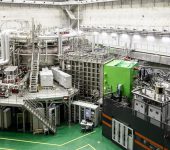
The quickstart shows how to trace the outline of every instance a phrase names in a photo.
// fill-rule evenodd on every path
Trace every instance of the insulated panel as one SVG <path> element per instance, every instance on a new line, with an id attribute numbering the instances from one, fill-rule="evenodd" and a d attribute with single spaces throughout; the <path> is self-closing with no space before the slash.
<path id="1" fill-rule="evenodd" d="M 58 81 L 57 77 L 58 79 L 58 73 L 59 67 L 53 67 L 51 68 L 54 78 L 55 81 Z"/>
<path id="2" fill-rule="evenodd" d="M 125 96 L 130 97 L 131 95 L 132 86 L 134 78 L 135 74 L 136 76 L 136 70 L 135 72 L 134 67 L 138 65 L 138 63 L 134 61 L 115 60 L 114 60 L 104 65 L 104 93 L 110 92 L 110 91 L 115 93 L 116 91 L 117 93 L 117 88 L 118 84 L 121 84 L 122 86 L 122 95 Z"/>
<path id="3" fill-rule="evenodd" d="M 72 79 L 71 75 L 68 74 L 62 71 L 59 71 L 59 79 L 58 77 L 59 81 L 58 81 L 60 85 L 64 86 L 66 88 L 71 88 L 72 86 Z"/>
<path id="4" fill-rule="evenodd" d="M 60 70 L 56 67 L 52 67 L 52 71 L 54 76 L 54 80 L 56 81 L 62 86 L 66 88 L 71 88 L 72 86 L 72 76 Z"/>
<path id="5" fill-rule="evenodd" d="M 53 86 L 53 75 L 52 71 L 47 69 L 48 70 L 44 70 L 40 72 L 40 80 L 41 86 L 46 87 Z"/>

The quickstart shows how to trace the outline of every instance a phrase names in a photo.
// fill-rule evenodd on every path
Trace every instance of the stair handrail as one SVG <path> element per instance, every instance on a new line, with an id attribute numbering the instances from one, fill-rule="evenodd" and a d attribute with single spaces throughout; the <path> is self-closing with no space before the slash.
<path id="1" fill-rule="evenodd" d="M 31 68 L 30 81 L 30 92 L 32 89 L 32 79 L 34 68 L 34 63 L 36 65 L 36 69 L 34 73 L 35 73 L 36 79 L 35 77 L 35 81 L 36 85 L 38 83 L 38 79 L 39 65 L 39 55 L 40 49 L 37 50 L 39 51 L 35 50 L 33 51 L 32 54 Z M 37 91 L 37 85 L 35 87 L 35 91 Z"/>
<path id="2" fill-rule="evenodd" d="M 33 52 L 32 52 L 31 65 L 30 75 L 29 79 L 30 83 L 29 84 L 29 88 L 31 88 L 31 80 L 32 76 L 33 64 Z"/>
<path id="3" fill-rule="evenodd" d="M 34 107 L 33 103 L 31 102 L 31 100 L 27 100 L 25 101 L 30 106 L 35 109 L 33 111 L 36 112 L 39 116 L 42 117 L 42 120 L 40 119 L 40 121 L 42 121 L 44 125 L 45 124 L 46 126 L 49 127 L 46 125 L 47 122 L 51 126 L 50 128 L 52 127 L 52 130 L 54 130 L 55 133 L 56 129 L 55 125 L 53 124 L 53 122 L 50 122 L 49 118 L 47 118 L 45 115 L 42 114 L 43 113 L 36 109 L 36 107 Z M 42 120 L 45 120 L 45 122 L 42 121 Z M 45 122 L 46 122 L 46 123 Z"/>
<path id="4" fill-rule="evenodd" d="M 39 65 L 40 53 L 40 49 L 38 50 L 37 63 L 37 77 L 38 75 L 39 69 Z"/>
<path id="5" fill-rule="evenodd" d="M 37 105 L 36 100 L 38 99 L 32 98 L 27 97 L 24 101 L 24 103 L 26 103 L 31 107 L 32 107 L 34 112 L 36 112 L 39 116 L 43 118 L 44 121 L 45 119 L 45 122 L 50 124 L 53 129 L 51 129 L 55 131 L 54 132 L 56 131 L 56 127 L 53 120 L 52 123 L 49 118 L 50 117 L 48 117 L 40 111 L 36 109 L 39 108 L 41 108 Z"/>

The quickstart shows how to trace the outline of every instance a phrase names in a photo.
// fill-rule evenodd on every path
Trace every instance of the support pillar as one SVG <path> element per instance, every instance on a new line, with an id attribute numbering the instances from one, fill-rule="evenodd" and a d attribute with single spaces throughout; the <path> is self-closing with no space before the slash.
<path id="1" fill-rule="evenodd" d="M 23 132 L 25 132 L 25 110 L 24 108 L 22 113 L 23 117 Z"/>
<path id="2" fill-rule="evenodd" d="M 71 125 L 71 98 L 69 96 L 68 105 L 68 121 L 70 127 Z"/>

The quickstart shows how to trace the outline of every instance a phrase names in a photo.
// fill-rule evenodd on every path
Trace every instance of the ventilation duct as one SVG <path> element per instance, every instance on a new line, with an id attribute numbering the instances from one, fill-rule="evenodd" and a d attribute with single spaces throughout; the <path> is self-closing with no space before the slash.
<path id="1" fill-rule="evenodd" d="M 10 59 L 10 45 L 9 47 L 10 43 L 10 34 L 14 32 L 17 32 L 13 30 L 6 30 L 2 32 L 1 35 L 1 50 L 0 48 L 1 52 L 0 65 L 4 65 L 8 63 Z"/>

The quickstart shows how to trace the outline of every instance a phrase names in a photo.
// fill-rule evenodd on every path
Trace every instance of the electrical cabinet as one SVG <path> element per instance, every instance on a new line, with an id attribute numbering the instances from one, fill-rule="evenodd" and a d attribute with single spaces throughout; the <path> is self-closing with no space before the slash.
<path id="1" fill-rule="evenodd" d="M 38 129 L 43 129 L 43 124 L 36 118 L 38 117 L 33 116 L 33 131 L 34 131 Z M 45 116 L 44 109 L 45 108 L 37 108 L 38 111 L 41 112 L 41 115 Z"/>
<path id="2" fill-rule="evenodd" d="M 162 94 L 156 94 L 163 91 L 163 89 L 159 87 L 160 91 L 159 91 L 157 87 L 156 90 L 145 88 L 143 88 L 135 89 L 133 93 L 134 95 L 134 107 L 133 107 L 136 112 L 137 116 L 138 117 L 144 120 L 149 120 L 146 118 L 150 117 L 149 118 L 150 123 L 155 125 L 159 127 L 161 127 L 161 123 L 165 123 L 169 125 L 170 125 L 170 123 L 169 119 L 170 113 L 169 108 L 170 110 L 170 105 L 169 100 L 164 100 L 164 97 L 162 100 Z M 159 101 L 158 99 L 159 96 Z"/>
<path id="3" fill-rule="evenodd" d="M 122 146 L 126 149 L 129 150 L 133 150 L 133 129 L 132 129 L 126 125 L 122 123 L 115 119 L 112 119 L 112 140 L 116 142 Z"/>
<path id="4" fill-rule="evenodd" d="M 136 100 L 134 105 L 134 109 L 139 112 L 143 114 L 145 114 L 145 103 L 140 101 L 138 101 Z"/>
<path id="5" fill-rule="evenodd" d="M 135 100 L 134 103 L 134 110 L 138 111 L 137 112 L 137 116 L 142 119 L 144 119 L 147 112 L 146 109 L 146 105 L 144 101 L 140 100 Z"/>
<path id="6" fill-rule="evenodd" d="M 94 126 L 97 126 L 99 121 L 98 122 L 99 118 L 99 106 L 97 105 L 93 105 L 95 104 L 79 101 L 74 101 L 72 104 L 72 118 L 74 122 L 79 121 L 79 124 L 82 120 L 86 120 L 92 122 L 93 122 Z"/>
<path id="7" fill-rule="evenodd" d="M 128 107 L 126 107 L 120 102 L 115 101 L 112 97 L 113 96 L 109 95 L 104 97 L 103 103 L 102 126 L 102 134 L 106 137 L 110 139 L 115 143 L 124 147 L 124 149 L 136 150 L 140 150 L 144 149 L 153 150 L 163 149 L 170 150 L 170 148 L 169 139 L 164 136 L 169 136 L 169 126 L 162 123 L 160 127 L 154 123 L 150 123 L 153 121 L 153 118 L 147 116 L 144 120 L 140 118 L 135 114 L 137 114 L 135 110 Z M 169 113 L 168 110 L 169 106 L 169 102 L 167 102 L 162 105 L 165 107 L 161 107 L 162 113 L 161 118 L 166 121 Z M 148 109 L 149 105 L 154 104 L 158 101 L 154 101 L 149 100 L 150 103 L 145 103 L 146 107 L 147 114 L 148 114 Z M 120 138 L 124 137 L 127 142 Z M 160 101 L 159 100 L 159 109 L 161 105 Z M 146 97 L 142 100 L 146 102 Z M 129 132 L 126 132 L 127 128 Z M 160 121 L 156 120 L 155 121 L 159 122 Z M 158 108 L 158 103 L 157 106 Z M 166 112 L 165 114 L 163 113 Z"/>
<path id="8" fill-rule="evenodd" d="M 60 106 L 56 106 L 55 111 L 56 109 L 55 114 L 55 119 L 56 117 L 55 121 L 55 125 L 60 125 L 60 121 L 61 123 L 60 118 Z"/>
<path id="9" fill-rule="evenodd" d="M 10 127 L 11 123 L 11 109 L 9 108 L 7 108 L 3 111 L 4 115 L 4 128 L 6 128 L 6 129 Z"/>
<path id="10" fill-rule="evenodd" d="M 60 125 L 60 108 L 58 105 L 57 107 L 51 108 L 49 108 L 49 118 L 50 122 L 55 124 L 56 125 Z"/>
<path id="11" fill-rule="evenodd" d="M 152 118 L 156 120 L 161 121 L 161 108 L 159 107 L 154 106 L 150 105 L 149 104 L 148 112 L 148 116 L 150 116 Z"/>
<path id="12" fill-rule="evenodd" d="M 77 105 L 71 105 L 71 119 L 74 123 L 75 122 L 79 121 L 79 106 Z"/>
<path id="13" fill-rule="evenodd" d="M 8 66 L 4 71 L 5 75 L 6 73 L 6 78 L 4 80 L 5 83 L 15 83 L 16 81 L 16 80 L 18 73 L 18 66 Z"/>
<path id="14" fill-rule="evenodd" d="M 160 126 L 161 122 L 161 116 L 162 112 L 161 114 L 161 108 L 159 107 L 154 106 L 150 105 L 149 104 L 148 111 L 148 116 L 151 117 L 150 121 L 151 123 L 156 125 L 159 126 Z"/>
<path id="15" fill-rule="evenodd" d="M 17 113 L 17 130 L 19 131 L 23 131 L 23 121 L 24 117 L 23 119 L 23 113 Z"/>
<path id="16" fill-rule="evenodd" d="M 3 116 L 2 118 L 3 112 L 2 114 L 2 109 L 0 109 L 0 128 L 2 128 L 3 127 L 2 122 L 3 122 L 2 120 Z"/>

